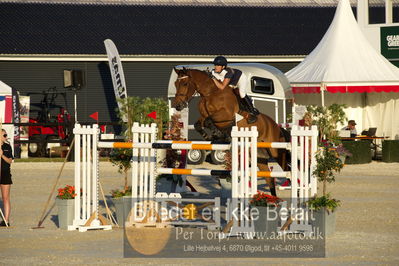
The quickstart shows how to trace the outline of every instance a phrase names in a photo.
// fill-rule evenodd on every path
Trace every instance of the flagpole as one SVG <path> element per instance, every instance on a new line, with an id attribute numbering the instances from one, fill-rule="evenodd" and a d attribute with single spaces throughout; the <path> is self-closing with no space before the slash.
<path id="1" fill-rule="evenodd" d="M 74 110 L 75 120 L 75 124 L 77 124 L 77 93 L 75 88 L 74 91 Z"/>

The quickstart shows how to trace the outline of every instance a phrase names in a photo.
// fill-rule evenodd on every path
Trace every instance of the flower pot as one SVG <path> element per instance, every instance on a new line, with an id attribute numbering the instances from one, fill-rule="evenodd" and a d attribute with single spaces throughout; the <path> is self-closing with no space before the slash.
<path id="1" fill-rule="evenodd" d="M 120 227 L 124 227 L 126 221 L 129 214 L 131 210 L 132 202 L 131 204 L 132 198 L 132 196 L 125 196 L 117 198 L 112 198 L 112 201 L 115 207 L 115 217 L 117 222 Z"/>
<path id="2" fill-rule="evenodd" d="M 62 199 L 56 198 L 56 204 L 58 211 L 58 227 L 61 229 L 68 229 L 68 226 L 73 224 L 74 214 L 74 199 Z"/>
<path id="3" fill-rule="evenodd" d="M 258 217 L 253 216 L 255 232 L 260 235 L 263 236 L 268 237 L 276 235 L 279 227 L 279 223 L 280 219 L 279 215 L 278 215 L 281 208 L 280 206 L 276 207 L 277 206 L 270 206 L 266 207 L 262 206 L 253 206 L 252 209 L 254 208 L 258 209 L 259 214 Z"/>
<path id="4" fill-rule="evenodd" d="M 334 234 L 335 233 L 336 217 L 336 210 L 333 212 L 330 211 L 329 214 L 324 207 L 322 209 L 315 211 L 313 210 L 309 213 L 311 214 L 310 219 L 310 223 L 313 227 L 313 231 L 318 230 L 322 233 L 323 231 L 325 236 L 330 236 Z"/>

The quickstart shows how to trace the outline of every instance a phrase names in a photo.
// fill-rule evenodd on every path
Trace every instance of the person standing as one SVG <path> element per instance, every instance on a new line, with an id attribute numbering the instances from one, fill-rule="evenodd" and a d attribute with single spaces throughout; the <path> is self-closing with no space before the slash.
<path id="1" fill-rule="evenodd" d="M 0 138 L 1 146 L 0 151 L 1 161 L 0 186 L 3 204 L 5 221 L 0 222 L 0 226 L 6 226 L 6 221 L 9 227 L 9 219 L 11 210 L 10 197 L 10 190 L 12 182 L 11 175 L 11 163 L 13 162 L 13 158 L 12 149 L 9 143 L 7 143 L 7 134 L 3 128 L 1 134 Z"/>

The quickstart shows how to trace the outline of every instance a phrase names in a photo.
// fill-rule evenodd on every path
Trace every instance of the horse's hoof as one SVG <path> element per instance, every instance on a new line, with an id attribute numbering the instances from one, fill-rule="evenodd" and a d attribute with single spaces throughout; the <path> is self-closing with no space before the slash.
<path id="1" fill-rule="evenodd" d="M 203 137 L 205 141 L 212 141 L 212 137 L 206 136 Z"/>

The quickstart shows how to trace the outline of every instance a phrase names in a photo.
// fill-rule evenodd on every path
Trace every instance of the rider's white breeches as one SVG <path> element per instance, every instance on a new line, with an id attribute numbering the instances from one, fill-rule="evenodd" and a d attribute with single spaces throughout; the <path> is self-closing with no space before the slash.
<path id="1" fill-rule="evenodd" d="M 237 86 L 239 89 L 239 93 L 241 98 L 244 98 L 246 95 L 246 88 L 247 88 L 249 84 L 247 83 L 249 83 L 247 78 L 245 74 L 243 72 L 237 84 Z"/>

